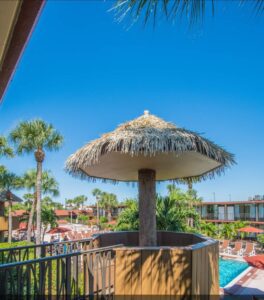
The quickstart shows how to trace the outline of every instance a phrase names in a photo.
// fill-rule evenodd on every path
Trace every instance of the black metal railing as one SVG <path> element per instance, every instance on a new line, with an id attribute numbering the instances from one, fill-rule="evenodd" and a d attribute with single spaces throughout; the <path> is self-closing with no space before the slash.
<path id="1" fill-rule="evenodd" d="M 83 240 L 67 241 L 59 242 L 42 244 L 36 245 L 21 246 L 9 248 L 0 249 L 0 264 L 10 263 L 14 262 L 18 262 L 35 259 L 39 257 L 44 257 L 75 252 L 79 251 L 88 250 L 91 246 L 91 239 L 81 239 Z"/>
<path id="2" fill-rule="evenodd" d="M 257 220 L 256 216 L 253 216 L 248 213 L 240 213 L 239 215 L 235 214 L 235 216 L 233 213 L 221 214 L 218 215 L 214 213 L 208 213 L 205 215 L 201 215 L 202 219 L 211 220 L 229 221 L 236 221 L 240 220 L 245 221 L 257 221 Z"/>
<path id="3" fill-rule="evenodd" d="M 45 297 L 45 299 L 51 299 L 55 296 L 60 299 L 69 299 L 95 295 L 100 296 L 108 296 L 113 295 L 114 291 L 115 252 L 112 250 L 123 245 L 116 245 L 108 247 L 99 248 L 58 255 L 18 262 L 7 263 L 0 265 L 0 299 L 12 296 L 15 299 L 34 296 L 35 297 Z"/>

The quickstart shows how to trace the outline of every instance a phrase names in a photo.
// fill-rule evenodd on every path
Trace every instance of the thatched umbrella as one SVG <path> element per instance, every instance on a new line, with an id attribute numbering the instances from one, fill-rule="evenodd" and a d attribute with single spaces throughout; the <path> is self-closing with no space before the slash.
<path id="1" fill-rule="evenodd" d="M 116 181 L 134 182 L 138 181 L 139 185 L 139 216 L 140 220 L 139 241 L 140 246 L 155 246 L 157 238 L 156 235 L 156 223 L 155 200 L 156 194 L 155 185 L 155 181 L 173 180 L 182 179 L 186 180 L 198 177 L 202 179 L 214 177 L 215 174 L 220 174 L 229 166 L 234 163 L 234 159 L 233 155 L 227 152 L 215 144 L 193 132 L 177 127 L 173 124 L 165 121 L 145 111 L 143 116 L 119 126 L 115 131 L 102 135 L 102 137 L 89 143 L 68 158 L 66 165 L 66 170 L 73 175 L 82 178 L 87 178 L 93 181 L 99 178 L 104 181 L 118 182 Z"/>

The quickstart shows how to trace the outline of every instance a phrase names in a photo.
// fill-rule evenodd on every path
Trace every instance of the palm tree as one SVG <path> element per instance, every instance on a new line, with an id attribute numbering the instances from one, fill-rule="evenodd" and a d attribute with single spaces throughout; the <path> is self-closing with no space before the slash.
<path id="1" fill-rule="evenodd" d="M 191 25 L 204 17 L 206 8 L 209 6 L 211 10 L 213 16 L 215 8 L 214 5 L 215 1 L 213 0 L 210 1 L 206 0 L 136 0 L 116 0 L 114 7 L 118 17 L 119 21 L 123 20 L 127 15 L 131 16 L 133 21 L 137 20 L 142 16 L 146 24 L 152 15 L 154 24 L 157 18 L 163 15 L 166 19 L 170 20 L 181 19 L 185 16 Z M 254 5 L 257 12 L 264 12 L 264 0 L 257 0 L 255 1 L 249 1 L 249 3 Z M 239 3 L 246 3 L 246 0 L 240 0 Z"/>
<path id="2" fill-rule="evenodd" d="M 79 195 L 81 196 L 77 196 L 72 199 L 66 199 L 65 201 L 66 205 L 70 206 L 74 208 L 80 208 L 84 203 L 85 202 L 87 201 L 87 197 L 84 195 Z"/>
<path id="3" fill-rule="evenodd" d="M 42 200 L 42 204 L 52 209 L 52 210 L 59 209 L 63 209 L 63 205 L 59 202 L 56 202 L 52 200 L 53 199 L 48 196 L 44 197 Z"/>
<path id="4" fill-rule="evenodd" d="M 108 222 L 110 222 L 112 218 L 112 208 L 116 207 L 118 203 L 116 194 L 104 192 L 101 194 L 101 198 L 99 202 L 99 206 L 103 208 L 107 213 Z"/>
<path id="5" fill-rule="evenodd" d="M 6 194 L 6 201 L 7 199 L 9 205 L 8 206 L 8 243 L 11 243 L 12 239 L 12 198 L 13 198 L 11 190 L 20 188 L 19 182 L 19 178 L 13 173 L 5 169 L 2 169 L 0 173 L 0 190 L 3 190 Z"/>
<path id="6" fill-rule="evenodd" d="M 43 225 L 44 229 L 43 227 L 42 239 L 44 239 L 45 234 L 48 227 L 49 225 L 51 229 L 55 227 L 57 227 L 57 218 L 53 209 L 52 208 L 45 205 L 43 205 L 42 208 L 41 212 Z"/>
<path id="7" fill-rule="evenodd" d="M 11 141 L 15 144 L 17 154 L 21 155 L 25 153 L 29 154 L 34 152 L 35 159 L 37 163 L 37 167 L 36 186 L 35 190 L 36 194 L 36 221 L 37 229 L 36 242 L 38 245 L 41 241 L 41 201 L 42 179 L 42 166 L 45 156 L 45 150 L 50 151 L 54 150 L 58 150 L 62 145 L 63 139 L 62 135 L 57 131 L 54 128 L 51 124 L 46 124 L 43 120 L 37 119 L 36 120 L 30 121 L 22 122 L 11 132 L 10 137 Z"/>
<path id="8" fill-rule="evenodd" d="M 27 196 L 26 197 L 29 202 L 31 201 L 31 207 L 29 215 L 27 233 L 27 241 L 31 241 L 31 237 L 33 221 L 34 214 L 37 200 L 36 185 L 37 172 L 35 169 L 31 169 L 26 172 L 21 178 L 21 185 L 28 190 L 32 192 L 31 194 L 26 194 Z M 59 190 L 58 183 L 54 177 L 52 175 L 50 171 L 46 171 L 42 172 L 42 178 L 41 182 L 42 186 L 42 194 L 45 195 L 50 195 L 54 197 L 60 196 L 59 195 Z"/>
<path id="9" fill-rule="evenodd" d="M 166 197 L 157 196 L 157 202 L 156 200 L 157 209 L 156 207 L 157 221 L 157 227 L 159 230 L 174 231 L 184 231 L 185 227 L 186 217 L 187 219 L 186 211 L 179 213 L 179 207 L 177 207 L 177 204 L 174 198 L 166 196 Z"/>
<path id="10" fill-rule="evenodd" d="M 0 137 L 0 157 L 4 156 L 7 157 L 12 157 L 14 156 L 13 149 L 9 146 L 7 141 L 5 137 L 1 136 Z"/>
<path id="11" fill-rule="evenodd" d="M 96 188 L 92 190 L 92 194 L 95 198 L 96 197 L 97 214 L 97 226 L 99 226 L 99 201 L 102 194 L 102 191 L 100 189 Z"/>

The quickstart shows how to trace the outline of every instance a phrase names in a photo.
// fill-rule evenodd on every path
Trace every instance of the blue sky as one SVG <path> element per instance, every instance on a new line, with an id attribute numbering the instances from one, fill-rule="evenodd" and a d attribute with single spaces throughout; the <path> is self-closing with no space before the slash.
<path id="1" fill-rule="evenodd" d="M 178 125 L 201 133 L 236 155 L 237 165 L 228 170 L 224 176 L 194 185 L 204 200 L 212 200 L 214 192 L 217 200 L 228 200 L 230 195 L 233 200 L 243 200 L 255 194 L 264 194 L 263 184 L 264 176 L 264 124 L 263 120 L 264 108 L 264 58 L 263 54 L 264 38 L 264 17 L 254 15 L 248 7 L 238 7 L 238 3 L 218 2 L 214 18 L 207 16 L 202 24 L 189 29 L 184 22 L 172 24 L 160 19 L 155 28 L 137 23 L 131 27 L 125 22 L 121 24 L 115 21 L 113 13 L 108 12 L 113 2 L 87 1 L 49 1 L 46 5 L 40 19 L 20 62 L 3 102 L 0 106 L 0 134 L 6 134 L 20 121 L 39 117 L 53 124 L 65 137 L 64 147 L 58 152 L 47 153 L 44 168 L 50 169 L 59 181 L 61 193 L 59 201 L 81 194 L 86 194 L 92 204 L 91 190 L 96 187 L 116 193 L 120 200 L 137 195 L 137 189 L 123 184 L 116 185 L 96 183 L 90 183 L 73 178 L 63 171 L 64 163 L 68 156 L 87 142 L 113 129 L 119 124 L 137 117 L 147 108 L 152 113 Z M 1 162 L 18 174 L 36 166 L 32 155 L 8 160 L 2 159 Z M 164 194 L 166 183 L 158 185 L 158 191 Z"/>

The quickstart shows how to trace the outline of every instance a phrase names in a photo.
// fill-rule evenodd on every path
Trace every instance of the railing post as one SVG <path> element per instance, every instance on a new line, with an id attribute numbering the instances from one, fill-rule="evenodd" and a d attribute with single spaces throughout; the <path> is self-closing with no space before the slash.
<path id="1" fill-rule="evenodd" d="M 71 299 L 71 257 L 66 257 L 66 279 L 65 277 L 66 283 L 66 300 Z"/>
<path id="2" fill-rule="evenodd" d="M 45 262 L 41 261 L 39 263 L 39 296 L 41 296 L 45 294 Z M 35 272 L 37 270 L 36 268 Z"/>
<path id="3" fill-rule="evenodd" d="M 88 273 L 89 289 L 89 296 L 93 297 L 94 293 L 94 277 L 93 260 L 94 254 L 87 254 L 88 260 Z"/>
<path id="4" fill-rule="evenodd" d="M 45 245 L 41 245 L 40 247 L 41 247 L 40 257 L 46 257 L 46 249 Z"/>
<path id="5" fill-rule="evenodd" d="M 83 257 L 83 268 L 84 284 L 84 295 L 85 297 L 89 295 L 89 291 L 88 286 L 89 286 L 88 275 L 88 254 L 84 254 Z"/>

